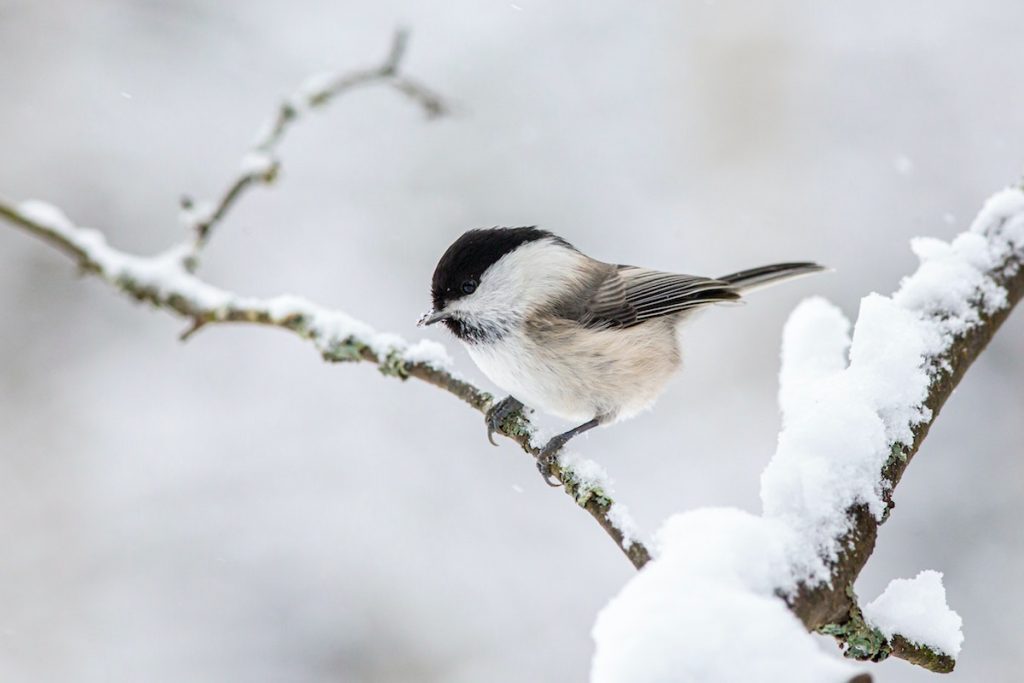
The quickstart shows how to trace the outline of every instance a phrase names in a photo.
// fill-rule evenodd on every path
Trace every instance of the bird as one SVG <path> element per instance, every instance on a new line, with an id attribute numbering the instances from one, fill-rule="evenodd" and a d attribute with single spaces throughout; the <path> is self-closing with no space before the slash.
<path id="1" fill-rule="evenodd" d="M 823 266 L 812 262 L 777 263 L 711 278 L 603 262 L 590 257 L 554 233 L 532 226 L 471 229 L 456 239 L 438 260 L 431 281 L 432 308 L 419 321 L 420 326 L 441 323 L 464 344 L 472 360 L 487 378 L 510 395 L 489 408 L 485 419 L 489 441 L 506 418 L 527 406 L 578 425 L 549 439 L 537 456 L 537 466 L 546 482 L 557 487 L 551 468 L 559 451 L 574 437 L 596 427 L 628 419 L 653 406 L 682 364 L 678 328 L 698 311 L 716 304 L 735 303 L 752 290 L 823 270 Z"/>

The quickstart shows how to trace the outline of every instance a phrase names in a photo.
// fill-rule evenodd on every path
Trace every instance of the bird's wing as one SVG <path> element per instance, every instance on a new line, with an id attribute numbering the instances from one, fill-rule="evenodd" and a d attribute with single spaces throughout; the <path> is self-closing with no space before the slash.
<path id="1" fill-rule="evenodd" d="M 627 327 L 641 323 L 649 319 L 673 314 L 717 303 L 739 300 L 740 294 L 725 281 L 690 275 L 669 273 L 629 266 L 619 266 L 610 270 L 596 288 L 584 307 L 578 322 L 588 327 L 607 327 L 616 328 Z"/>

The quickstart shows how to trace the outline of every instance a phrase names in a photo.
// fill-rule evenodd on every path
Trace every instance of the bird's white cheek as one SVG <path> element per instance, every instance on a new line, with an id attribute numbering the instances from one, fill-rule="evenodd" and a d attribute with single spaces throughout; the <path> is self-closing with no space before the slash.
<path id="1" fill-rule="evenodd" d="M 481 292 L 470 297 L 465 297 L 455 302 L 450 306 L 450 310 L 468 321 L 483 326 L 494 325 L 519 319 L 520 314 L 513 299 L 493 293 Z"/>

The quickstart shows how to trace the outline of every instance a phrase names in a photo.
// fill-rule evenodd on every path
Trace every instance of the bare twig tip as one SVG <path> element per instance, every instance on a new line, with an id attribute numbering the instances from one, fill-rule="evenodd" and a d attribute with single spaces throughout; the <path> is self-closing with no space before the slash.
<path id="1" fill-rule="evenodd" d="M 395 31 L 389 53 L 381 69 L 382 74 L 387 75 L 394 75 L 398 70 L 405 53 L 410 35 L 408 29 L 404 27 L 398 27 Z"/>
<path id="2" fill-rule="evenodd" d="M 179 335 L 179 341 L 186 342 L 201 329 L 207 325 L 207 321 L 199 318 L 196 318 L 188 328 Z"/>

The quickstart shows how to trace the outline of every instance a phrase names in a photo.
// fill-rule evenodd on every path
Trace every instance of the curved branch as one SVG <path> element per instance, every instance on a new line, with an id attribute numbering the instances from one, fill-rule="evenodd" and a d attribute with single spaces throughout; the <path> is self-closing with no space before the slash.
<path id="1" fill-rule="evenodd" d="M 183 338 L 210 324 L 245 323 L 282 328 L 312 342 L 327 362 L 363 361 L 375 364 L 383 374 L 404 379 L 413 377 L 445 390 L 483 414 L 493 404 L 493 396 L 449 371 L 445 350 L 438 344 L 426 340 L 410 345 L 393 334 L 378 333 L 372 327 L 341 312 L 330 310 L 303 299 L 287 296 L 264 299 L 245 297 L 211 285 L 198 278 L 186 265 L 193 245 L 184 244 L 147 259 L 110 248 L 100 232 L 76 226 L 54 207 L 34 200 L 17 206 L 0 200 L 0 216 L 70 256 L 82 271 L 96 275 L 132 298 L 175 313 L 193 322 Z M 568 494 L 596 520 L 637 569 L 651 558 L 645 546 L 635 538 L 622 518 L 623 509 L 612 500 L 607 482 L 587 472 L 588 467 L 562 461 L 551 469 Z M 540 451 L 530 440 L 535 430 L 527 417 L 518 412 L 505 420 L 500 431 L 536 459 Z"/>
<path id="2" fill-rule="evenodd" d="M 0 217 L 54 246 L 76 261 L 81 271 L 99 276 L 129 296 L 177 314 L 192 321 L 180 337 L 184 341 L 209 324 L 248 323 L 283 328 L 313 342 L 326 362 L 363 361 L 375 364 L 383 374 L 403 379 L 414 377 L 447 391 L 483 414 L 490 408 L 494 397 L 447 370 L 446 354 L 440 345 L 425 340 L 411 346 L 393 334 L 380 334 L 364 323 L 294 296 L 260 300 L 243 296 L 211 286 L 194 275 L 199 253 L 214 229 L 253 184 L 273 182 L 281 166 L 273 155 L 289 129 L 307 110 L 325 106 L 347 92 L 364 85 L 385 84 L 405 96 L 432 118 L 446 114 L 450 108 L 438 94 L 399 71 L 408 45 L 408 31 L 397 30 L 384 62 L 374 68 L 344 73 L 328 73 L 308 78 L 292 97 L 285 99 L 242 160 L 240 171 L 216 204 L 196 205 L 189 197 L 182 200 L 185 221 L 194 232 L 194 240 L 147 259 L 109 248 L 101 232 L 75 226 L 60 210 L 41 202 L 25 202 L 18 206 L 0 199 Z M 649 560 L 649 552 L 634 536 L 625 508 L 612 500 L 607 478 L 593 475 L 593 463 L 555 463 L 553 473 L 570 496 L 592 516 L 638 569 Z M 535 429 L 527 417 L 517 412 L 506 419 L 500 431 L 536 459 L 540 450 L 530 442 Z"/>

